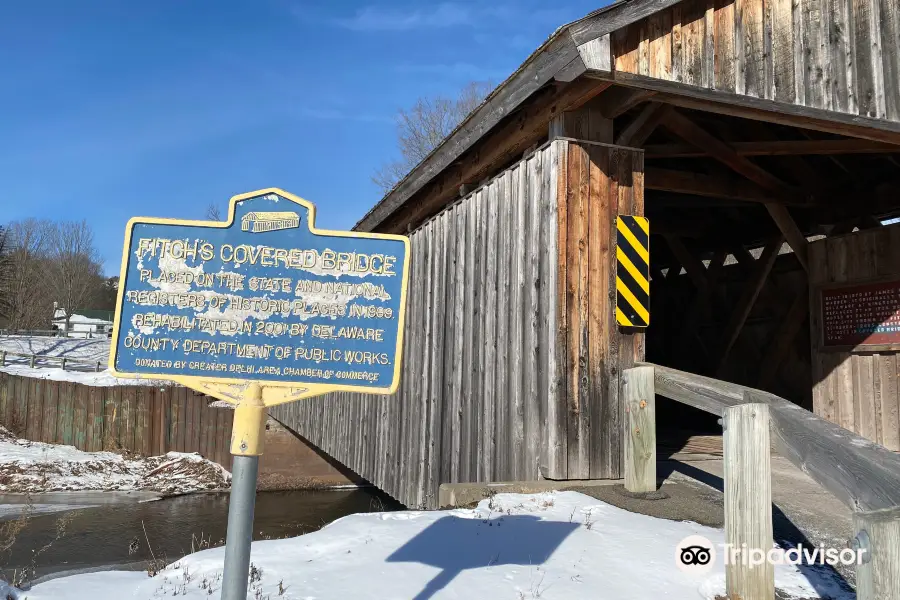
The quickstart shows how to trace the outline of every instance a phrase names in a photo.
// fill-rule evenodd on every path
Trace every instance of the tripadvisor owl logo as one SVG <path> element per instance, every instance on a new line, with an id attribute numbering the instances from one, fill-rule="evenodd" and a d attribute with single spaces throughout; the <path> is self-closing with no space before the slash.
<path id="1" fill-rule="evenodd" d="M 676 566 L 683 572 L 693 575 L 702 575 L 711 571 L 715 564 L 716 552 L 713 543 L 703 536 L 693 535 L 685 538 L 676 546 L 675 555 Z"/>

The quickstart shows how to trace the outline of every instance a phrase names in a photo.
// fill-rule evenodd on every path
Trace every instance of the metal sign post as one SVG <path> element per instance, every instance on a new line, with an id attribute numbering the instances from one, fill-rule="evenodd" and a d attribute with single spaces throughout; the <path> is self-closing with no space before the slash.
<path id="1" fill-rule="evenodd" d="M 231 198 L 227 222 L 134 218 L 127 226 L 109 367 L 118 376 L 169 379 L 235 405 L 231 447 L 233 463 L 222 593 L 222 600 L 246 600 L 254 510 L 259 457 L 263 452 L 267 407 L 336 391 L 391 394 L 398 388 L 408 274 L 409 239 L 404 236 L 320 230 L 315 227 L 315 206 L 280 189 L 272 188 Z"/>

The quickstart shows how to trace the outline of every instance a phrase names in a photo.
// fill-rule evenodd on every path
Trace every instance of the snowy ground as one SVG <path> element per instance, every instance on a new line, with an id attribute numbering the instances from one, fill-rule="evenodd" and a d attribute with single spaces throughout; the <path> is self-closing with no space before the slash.
<path id="1" fill-rule="evenodd" d="M 18 439 L 0 426 L 0 492 L 27 493 L 92 490 L 148 490 L 169 494 L 227 488 L 231 475 L 217 464 L 209 461 L 196 454 L 170 452 L 166 455 L 146 458 L 132 458 L 109 452 L 83 452 L 71 446 L 55 445 Z"/>
<path id="2" fill-rule="evenodd" d="M 625 511 L 573 491 L 532 495 L 501 494 L 471 510 L 356 514 L 339 520 L 314 533 L 290 539 L 255 542 L 253 546 L 250 598 L 277 600 L 427 599 L 602 600 L 711 599 L 724 592 L 724 568 L 718 563 L 708 575 L 687 575 L 675 567 L 675 548 L 688 535 L 702 535 L 717 545 L 724 542 L 723 531 L 691 523 L 666 521 Z M 40 584 L 21 596 L 32 600 L 118 600 L 124 597 L 145 600 L 174 596 L 196 600 L 219 597 L 224 549 L 218 548 L 190 555 L 150 578 L 146 573 L 103 572 L 72 576 Z M 787 597 L 850 600 L 856 596 L 844 588 L 830 571 L 809 567 L 780 567 L 776 567 L 776 585 Z"/>
<path id="3" fill-rule="evenodd" d="M 42 360 L 38 357 L 34 368 L 30 368 L 30 359 L 21 357 L 7 356 L 5 367 L 0 367 L 0 371 L 21 376 L 79 383 L 95 386 L 132 385 L 165 385 L 169 383 L 145 379 L 133 379 L 115 378 L 109 372 L 107 367 L 110 348 L 110 338 L 86 339 L 32 336 L 0 336 L 0 351 L 46 357 L 63 357 L 84 362 L 70 362 L 64 371 L 58 360 Z M 95 372 L 97 362 L 101 362 L 101 372 Z"/>

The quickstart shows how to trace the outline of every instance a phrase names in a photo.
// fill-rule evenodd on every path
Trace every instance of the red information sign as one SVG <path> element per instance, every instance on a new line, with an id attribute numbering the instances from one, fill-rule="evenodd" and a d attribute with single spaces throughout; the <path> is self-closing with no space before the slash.
<path id="1" fill-rule="evenodd" d="M 828 289 L 822 291 L 822 321 L 824 347 L 870 345 L 900 344 L 900 281 L 886 282 Z"/>

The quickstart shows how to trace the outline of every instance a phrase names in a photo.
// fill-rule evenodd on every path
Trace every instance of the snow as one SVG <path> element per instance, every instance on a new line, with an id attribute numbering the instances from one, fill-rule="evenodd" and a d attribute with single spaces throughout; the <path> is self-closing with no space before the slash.
<path id="1" fill-rule="evenodd" d="M 97 387 L 124 385 L 145 385 L 152 386 L 171 385 L 171 382 L 151 379 L 125 378 L 114 377 L 106 367 L 110 351 L 110 338 L 92 339 L 64 338 L 33 336 L 0 336 L 0 351 L 51 357 L 64 357 L 88 362 L 68 363 L 66 371 L 61 368 L 58 360 L 42 364 L 39 358 L 34 368 L 30 368 L 28 358 L 7 356 L 6 367 L 0 367 L 0 371 L 20 376 L 58 381 L 74 382 Z M 99 372 L 95 372 L 95 363 L 99 361 L 104 369 Z"/>
<path id="2" fill-rule="evenodd" d="M 108 360 L 110 349 L 110 339 L 106 338 L 88 339 L 81 339 L 57 337 L 31 336 L 0 336 L 0 351 L 60 357 L 100 362 L 106 364 Z"/>
<path id="3" fill-rule="evenodd" d="M 132 457 L 110 452 L 84 452 L 72 446 L 49 444 L 18 439 L 0 426 L 0 492 L 35 493 L 57 491 L 106 490 L 150 490 L 168 494 L 227 488 L 231 475 L 219 465 L 202 458 L 199 454 L 170 452 L 163 456 L 149 457 Z"/>
<path id="4" fill-rule="evenodd" d="M 297 538 L 254 542 L 251 559 L 254 569 L 249 597 L 294 600 L 344 600 L 352 598 L 407 599 L 492 599 L 607 600 L 711 599 L 724 592 L 724 567 L 718 563 L 709 575 L 690 575 L 675 568 L 675 546 L 688 535 L 702 535 L 716 544 L 725 542 L 723 531 L 688 522 L 674 522 L 631 513 L 574 491 L 531 495 L 503 494 L 481 502 L 476 509 L 356 514 L 336 521 L 318 531 Z M 76 575 L 39 584 L 27 593 L 28 600 L 110 600 L 122 598 L 151 599 L 173 596 L 197 600 L 220 596 L 224 548 L 216 548 L 192 554 L 156 574 L 111 572 Z M 823 568 L 776 566 L 776 586 L 792 597 L 849 600 L 856 597 Z"/>

